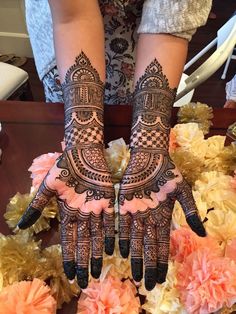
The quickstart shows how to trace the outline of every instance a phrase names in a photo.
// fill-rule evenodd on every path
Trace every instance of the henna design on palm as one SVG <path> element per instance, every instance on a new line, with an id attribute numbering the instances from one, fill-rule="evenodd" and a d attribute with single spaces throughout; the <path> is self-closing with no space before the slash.
<path id="1" fill-rule="evenodd" d="M 174 203 L 176 199 L 180 202 L 185 213 L 186 219 L 191 228 L 200 236 L 206 235 L 203 225 L 199 217 L 196 205 L 193 198 L 191 188 L 184 179 L 170 158 L 168 152 L 171 110 L 175 98 L 176 90 L 169 87 L 168 81 L 162 71 L 161 66 L 156 59 L 147 67 L 144 75 L 138 81 L 135 89 L 134 98 L 133 116 L 130 145 L 131 149 L 131 157 L 129 163 L 122 179 L 119 195 L 119 243 L 121 255 L 126 258 L 131 250 L 131 267 L 134 280 L 139 281 L 143 278 L 143 254 L 145 269 L 145 285 L 148 290 L 152 290 L 157 283 L 165 282 L 168 267 L 169 245 L 171 220 Z"/>
<path id="2" fill-rule="evenodd" d="M 88 283 L 88 269 L 90 253 L 90 246 L 92 249 L 90 265 L 92 274 L 96 279 L 100 276 L 102 265 L 103 247 L 105 242 L 105 250 L 107 254 L 113 254 L 115 239 L 114 205 L 115 195 L 110 173 L 104 157 L 103 134 L 103 95 L 104 87 L 98 73 L 92 66 L 86 55 L 82 52 L 77 58 L 74 65 L 68 70 L 63 87 L 65 103 L 65 135 L 66 149 L 47 174 L 36 195 L 18 224 L 19 228 L 24 229 L 36 222 L 45 206 L 52 196 L 57 195 L 61 219 L 61 235 L 63 262 L 65 274 L 72 280 L 76 275 L 80 288 L 86 288 Z"/>

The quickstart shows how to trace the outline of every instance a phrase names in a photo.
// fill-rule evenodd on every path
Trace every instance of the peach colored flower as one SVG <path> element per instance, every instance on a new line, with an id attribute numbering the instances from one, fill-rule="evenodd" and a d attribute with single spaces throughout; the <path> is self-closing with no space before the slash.
<path id="1" fill-rule="evenodd" d="M 140 301 L 138 297 L 136 297 L 136 289 L 129 279 L 122 282 L 121 280 L 115 277 L 111 276 L 107 276 L 107 277 L 98 281 L 92 280 L 89 284 L 88 288 L 84 289 L 78 301 L 77 314 L 107 314 L 111 313 L 118 314 L 138 314 L 140 309 Z"/>
<path id="2" fill-rule="evenodd" d="M 207 247 L 211 250 L 211 254 L 213 254 L 216 256 L 221 256 L 222 254 L 220 247 L 217 241 L 214 239 L 208 236 L 203 238 L 196 235 L 193 231 L 186 227 L 182 227 L 181 229 L 175 230 L 171 232 L 170 253 L 173 260 L 179 262 L 179 263 L 183 263 L 188 256 L 195 251 L 201 248 Z"/>
<path id="3" fill-rule="evenodd" d="M 231 259 L 236 263 L 236 238 L 233 239 L 227 242 L 227 244 L 225 248 L 225 256 Z"/>
<path id="4" fill-rule="evenodd" d="M 0 296 L 0 314 L 14 314 L 18 313 L 23 314 L 41 314 L 43 313 L 48 314 L 52 314 L 56 313 L 56 302 L 50 294 L 50 288 L 41 280 L 36 278 L 32 281 L 24 281 L 18 282 L 6 287 L 1 291 Z"/>
<path id="5" fill-rule="evenodd" d="M 189 255 L 179 268 L 177 275 L 178 282 L 177 287 L 180 293 L 180 297 L 185 306 L 189 314 L 207 314 L 218 311 L 220 309 L 224 306 L 231 307 L 236 301 L 236 264 L 228 258 L 224 257 L 215 257 L 211 254 L 211 250 L 208 248 L 202 248 Z"/>
<path id="6" fill-rule="evenodd" d="M 44 154 L 34 159 L 32 164 L 30 168 L 27 170 L 32 173 L 31 175 L 32 180 L 33 178 L 32 184 L 34 188 L 38 188 L 42 182 L 47 173 L 53 165 L 58 157 L 62 154 L 61 153 L 55 152 L 56 153 L 52 153 Z"/>

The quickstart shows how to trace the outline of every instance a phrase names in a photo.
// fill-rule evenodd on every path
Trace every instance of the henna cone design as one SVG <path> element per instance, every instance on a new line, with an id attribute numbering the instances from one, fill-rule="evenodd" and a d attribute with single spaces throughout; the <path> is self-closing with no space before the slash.
<path id="1" fill-rule="evenodd" d="M 179 200 L 185 213 L 187 221 L 192 229 L 200 236 L 206 235 L 203 225 L 198 215 L 197 208 L 192 195 L 191 189 L 171 160 L 168 153 L 171 111 L 175 98 L 176 90 L 170 88 L 168 81 L 162 71 L 162 67 L 155 58 L 147 68 L 143 76 L 138 80 L 134 94 L 133 117 L 130 143 L 131 151 L 131 157 L 122 180 L 119 195 L 119 205 L 120 209 L 119 220 L 119 243 L 121 255 L 126 258 L 131 250 L 131 264 L 133 277 L 137 281 L 141 281 L 143 266 L 143 254 L 145 267 L 145 285 L 148 290 L 154 289 L 156 282 L 161 283 L 165 280 L 168 268 L 168 262 L 171 218 L 175 199 Z"/>
<path id="2" fill-rule="evenodd" d="M 60 209 L 61 223 L 61 238 L 64 270 L 68 278 L 72 279 L 77 275 L 78 284 L 82 288 L 86 288 L 88 283 L 88 273 L 90 254 L 90 247 L 92 248 L 91 265 L 91 273 L 95 278 L 99 278 L 102 267 L 103 246 L 104 241 L 106 254 L 113 254 L 115 239 L 114 203 L 115 195 L 110 173 L 104 157 L 103 132 L 103 103 L 104 85 L 99 76 L 98 72 L 94 69 L 86 55 L 82 52 L 68 71 L 63 86 L 65 105 L 65 135 L 66 149 L 56 162 L 49 172 L 35 197 L 19 223 L 19 228 L 26 228 L 32 225 L 40 215 L 45 205 L 53 195 L 57 196 Z"/>

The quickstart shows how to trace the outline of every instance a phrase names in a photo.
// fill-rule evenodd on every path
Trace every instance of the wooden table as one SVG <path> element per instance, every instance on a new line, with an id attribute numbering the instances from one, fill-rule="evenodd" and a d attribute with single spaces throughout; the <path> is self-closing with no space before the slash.
<path id="1" fill-rule="evenodd" d="M 11 233 L 3 218 L 9 198 L 13 196 L 18 192 L 23 193 L 28 193 L 31 186 L 31 180 L 28 170 L 34 158 L 42 154 L 50 152 L 60 152 L 61 148 L 60 143 L 63 138 L 64 131 L 63 122 L 64 113 L 63 110 L 63 104 L 51 104 L 31 102 L 7 101 L 0 101 L 0 121 L 2 124 L 2 131 L 0 134 L 0 146 L 3 150 L 2 161 L 0 165 L 0 232 L 6 235 Z M 128 144 L 130 132 L 132 109 L 130 106 L 115 106 L 105 106 L 105 139 L 106 143 L 112 140 L 123 137 Z M 220 134 L 225 135 L 227 127 L 231 124 L 236 121 L 236 109 L 214 109 L 213 127 L 210 134 Z M 52 228 L 47 234 L 47 245 L 55 244 L 58 240 L 58 234 Z M 67 305 L 57 313 L 64 313 L 69 314 L 75 313 L 75 303 Z M 173 115 L 172 122 L 176 124 L 176 117 L 177 109 L 173 109 Z"/>

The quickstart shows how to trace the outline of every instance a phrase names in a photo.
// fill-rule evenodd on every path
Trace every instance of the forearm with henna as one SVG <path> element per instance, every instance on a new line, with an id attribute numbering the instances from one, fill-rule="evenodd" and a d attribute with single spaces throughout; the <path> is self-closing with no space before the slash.
<path id="1" fill-rule="evenodd" d="M 142 258 L 144 252 L 145 275 L 145 286 L 149 291 L 155 286 L 156 282 L 160 283 L 165 280 L 168 267 L 169 244 L 171 217 L 175 199 L 179 200 L 185 212 L 186 218 L 192 229 L 201 236 L 205 236 L 205 230 L 198 216 L 196 206 L 192 196 L 191 189 L 182 176 L 170 158 L 168 152 L 171 112 L 177 90 L 170 88 L 167 78 L 163 73 L 162 67 L 155 58 L 150 64 L 141 78 L 137 82 L 134 94 L 133 117 L 130 143 L 131 151 L 131 158 L 122 180 L 119 197 L 120 213 L 119 245 L 122 256 L 127 257 L 131 247 L 131 262 L 133 278 L 137 281 L 142 280 L 143 263 Z"/>
<path id="2" fill-rule="evenodd" d="M 66 149 L 49 172 L 35 197 L 19 224 L 20 228 L 24 229 L 36 221 L 46 203 L 53 195 L 57 195 L 60 208 L 62 250 L 65 273 L 69 279 L 73 279 L 76 273 L 79 285 L 84 289 L 88 283 L 88 268 L 90 252 L 90 243 L 92 248 L 91 273 L 97 279 L 100 275 L 102 266 L 103 244 L 103 229 L 105 234 L 105 251 L 109 254 L 113 254 L 114 244 L 114 212 L 113 207 L 115 195 L 110 173 L 104 157 L 103 130 L 103 105 L 104 85 L 95 69 L 86 55 L 81 52 L 67 73 L 62 87 L 64 95 L 65 107 L 65 139 Z"/>

